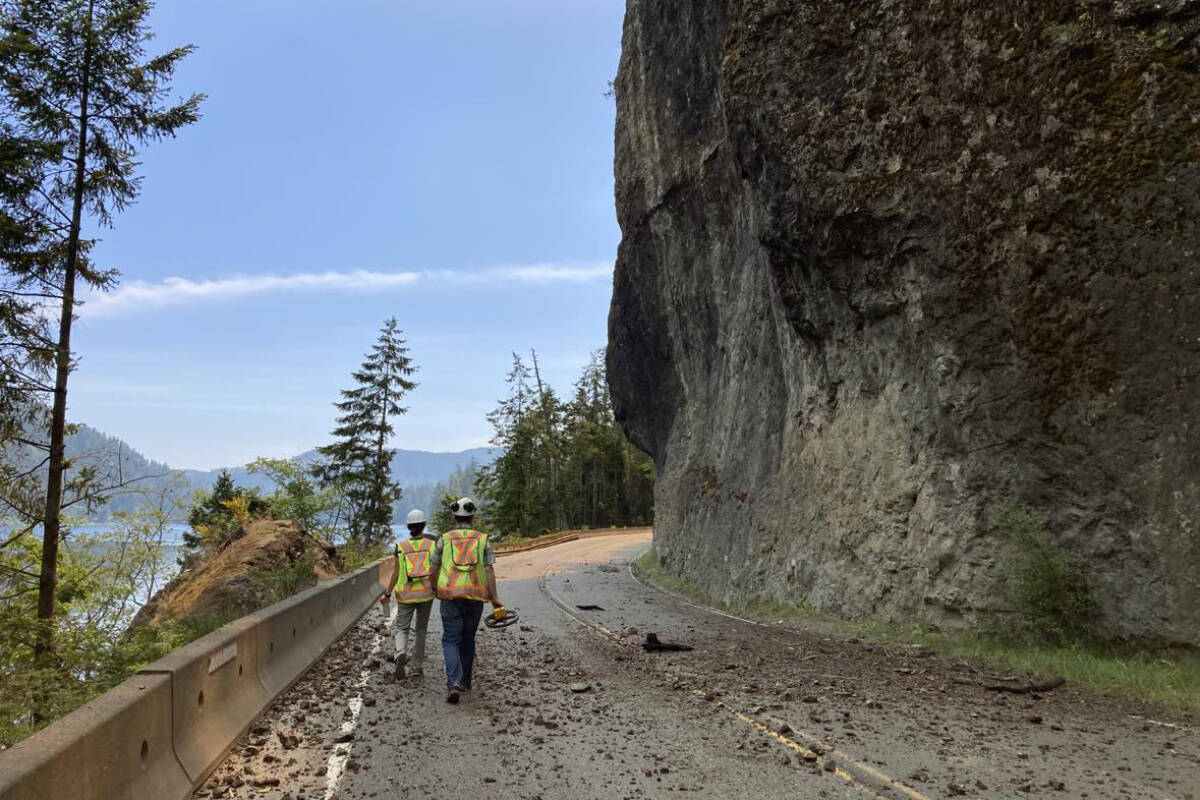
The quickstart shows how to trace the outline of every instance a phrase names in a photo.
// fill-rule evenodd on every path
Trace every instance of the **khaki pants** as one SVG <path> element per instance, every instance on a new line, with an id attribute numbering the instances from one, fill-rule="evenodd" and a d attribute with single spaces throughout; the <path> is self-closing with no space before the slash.
<path id="1" fill-rule="evenodd" d="M 429 618 L 433 601 L 412 604 L 397 603 L 397 613 L 395 619 L 395 650 L 397 657 L 407 653 L 410 626 L 415 616 L 414 640 L 410 663 L 413 668 L 418 670 L 422 669 L 425 652 L 425 642 Z"/>

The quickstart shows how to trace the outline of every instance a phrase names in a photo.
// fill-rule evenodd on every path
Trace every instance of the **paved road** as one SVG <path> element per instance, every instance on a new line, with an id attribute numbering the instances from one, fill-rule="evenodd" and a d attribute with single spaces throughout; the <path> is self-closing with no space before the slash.
<path id="1" fill-rule="evenodd" d="M 445 704 L 436 608 L 425 678 L 391 681 L 391 641 L 382 611 L 374 610 L 264 716 L 199 792 L 202 797 L 294 799 L 399 797 L 560 798 L 754 797 L 939 799 L 948 797 L 1161 798 L 1200 800 L 1200 747 L 1194 718 L 1064 689 L 1039 697 L 1002 695 L 983 689 L 977 671 L 912 648 L 893 652 L 865 642 L 832 639 L 782 625 L 762 625 L 723 617 L 646 588 L 629 573 L 629 561 L 648 546 L 649 532 L 583 540 L 498 560 L 502 598 L 521 611 L 522 625 L 481 633 L 475 689 L 458 707 Z M 696 647 L 692 652 L 647 654 L 639 646 L 646 632 Z M 587 692 L 571 692 L 576 683 L 588 683 Z"/>

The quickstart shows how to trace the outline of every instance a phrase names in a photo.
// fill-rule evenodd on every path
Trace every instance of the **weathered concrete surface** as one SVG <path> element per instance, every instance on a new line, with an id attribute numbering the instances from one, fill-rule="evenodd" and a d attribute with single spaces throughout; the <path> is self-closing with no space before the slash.
<path id="1" fill-rule="evenodd" d="M 172 687 L 169 675 L 136 675 L 33 736 L 0 753 L 0 799 L 5 800 L 142 800 L 146 798 L 185 798 L 193 785 L 176 756 L 172 740 Z"/>
<path id="2" fill-rule="evenodd" d="M 383 589 L 381 561 L 303 592 L 273 606 L 233 622 L 144 667 L 135 676 L 0 754 L 0 800 L 130 800 L 183 798 L 215 766 L 251 722 L 286 689 L 374 604 Z"/>
<path id="3" fill-rule="evenodd" d="M 1084 559 L 1105 634 L 1200 641 L 1200 193 L 1200 3 L 1090 0 L 998 0 L 989 3 L 802 0 L 698 0 L 686 4 L 629 0 L 618 88 L 617 205 L 623 232 L 610 323 L 609 376 L 618 416 L 659 465 L 655 541 L 666 566 L 735 605 L 757 595 L 859 615 L 966 622 L 1004 609 L 998 564 L 1006 540 L 994 517 L 1005 506 L 1031 506 L 1047 514 L 1049 533 Z"/>

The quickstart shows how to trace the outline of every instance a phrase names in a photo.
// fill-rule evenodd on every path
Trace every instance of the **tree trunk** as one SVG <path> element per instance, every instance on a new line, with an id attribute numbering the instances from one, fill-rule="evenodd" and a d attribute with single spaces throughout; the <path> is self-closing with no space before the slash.
<path id="1" fill-rule="evenodd" d="M 388 406 L 390 399 L 391 366 L 389 362 L 385 367 L 385 375 L 379 434 L 377 440 L 375 470 L 375 479 L 378 484 L 372 494 L 372 527 L 380 523 L 382 510 L 380 503 L 387 484 L 390 482 L 390 476 L 384 468 L 383 457 L 386 440 L 386 430 L 388 418 Z M 390 536 L 390 526 L 386 526 L 386 530 Z"/>
<path id="2" fill-rule="evenodd" d="M 73 319 L 75 285 L 78 268 L 84 195 L 88 133 L 88 116 L 94 0 L 89 1 L 87 16 L 87 34 L 82 75 L 77 152 L 75 164 L 72 216 L 65 262 L 63 291 L 56 356 L 56 373 L 50 432 L 48 477 L 43 525 L 43 541 L 38 600 L 38 632 L 34 650 L 35 662 L 40 668 L 49 664 L 54 651 L 54 636 L 53 619 L 56 608 L 60 535 L 60 518 L 65 467 L 65 438 L 67 386 L 71 363 L 71 330 Z M 35 709 L 35 717 L 40 717 L 40 711 Z"/>

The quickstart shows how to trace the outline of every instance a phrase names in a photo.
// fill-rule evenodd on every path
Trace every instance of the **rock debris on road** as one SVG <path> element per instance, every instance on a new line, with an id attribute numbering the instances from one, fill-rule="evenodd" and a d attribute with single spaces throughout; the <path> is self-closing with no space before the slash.
<path id="1" fill-rule="evenodd" d="M 1200 755 L 1194 718 L 1062 687 L 1051 694 L 1006 695 L 954 680 L 974 675 L 972 668 L 915 648 L 894 649 L 728 619 L 676 601 L 637 582 L 625 567 L 650 541 L 646 534 L 584 540 L 499 560 L 502 598 L 522 609 L 522 625 L 481 633 L 475 689 L 457 707 L 445 704 L 438 613 L 432 615 L 425 676 L 397 681 L 391 677 L 391 638 L 380 610 L 373 609 L 241 739 L 196 797 L 298 800 L 434 796 L 454 786 L 481 798 L 647 798 L 668 796 L 842 798 L 1161 798 L 1200 800 Z M 696 647 L 693 652 L 643 652 L 641 630 Z M 582 596 L 607 610 L 576 613 L 589 630 L 563 612 Z"/>

